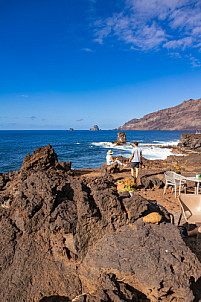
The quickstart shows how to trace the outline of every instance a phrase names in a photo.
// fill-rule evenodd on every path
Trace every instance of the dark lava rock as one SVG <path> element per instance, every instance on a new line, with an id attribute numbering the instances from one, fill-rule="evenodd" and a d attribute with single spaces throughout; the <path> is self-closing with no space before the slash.
<path id="1" fill-rule="evenodd" d="M 179 144 L 178 142 L 178 147 L 183 148 L 181 149 L 192 150 L 201 151 L 201 134 L 189 133 L 182 133 L 180 139 Z"/>
<path id="2" fill-rule="evenodd" d="M 140 178 L 141 184 L 144 188 L 145 186 L 145 189 L 150 189 L 154 187 L 160 188 L 164 187 L 164 182 L 158 178 L 154 176 L 143 176 Z"/>
<path id="3" fill-rule="evenodd" d="M 121 169 L 119 164 L 118 163 L 114 163 L 109 166 L 107 166 L 107 172 L 111 174 L 117 173 L 120 172 L 120 168 Z"/>
<path id="4" fill-rule="evenodd" d="M 154 203 L 148 202 L 148 200 L 139 195 L 135 194 L 131 199 L 129 198 L 122 198 L 122 203 L 125 210 L 127 214 L 127 218 L 129 223 L 133 223 L 140 218 L 149 214 L 153 212 L 158 212 L 162 217 L 162 221 L 165 222 L 170 222 L 170 218 L 167 213 L 169 213 L 168 212 L 161 209 Z"/>
<path id="5" fill-rule="evenodd" d="M 1 175 L 0 173 L 0 189 L 4 187 L 3 186 L 5 185 L 5 180 L 2 173 Z"/>
<path id="6" fill-rule="evenodd" d="M 186 245 L 175 226 L 169 223 L 169 217 L 155 205 L 138 195 L 130 198 L 126 194 L 119 196 L 111 176 L 106 173 L 101 177 L 86 180 L 70 175 L 68 169 L 58 169 L 57 157 L 50 145 L 36 150 L 31 157 L 27 156 L 22 169 L 13 173 L 7 178 L 3 176 L 6 181 L 0 191 L 0 289 L 0 301 L 18 302 L 41 301 L 51 302 L 72 301 L 161 301 L 193 301 L 194 296 L 198 299 L 200 292 L 198 281 L 201 276 L 201 265 L 197 258 Z M 150 212 L 158 212 L 163 217 L 159 225 L 144 223 L 142 218 Z"/>
<path id="7" fill-rule="evenodd" d="M 150 301 L 193 301 L 194 297 L 190 287 L 192 278 L 192 273 L 196 273 L 198 279 L 200 273 L 195 265 L 192 267 L 191 263 L 197 263 L 198 260 L 185 245 L 174 225 L 161 223 L 160 225 L 144 224 L 141 218 L 132 225 L 126 225 L 115 232 L 106 235 L 94 245 L 93 249 L 89 251 L 80 267 L 79 273 L 84 291 L 92 291 L 98 288 L 109 290 L 110 286 L 107 281 L 107 275 L 113 274 L 118 281 L 129 285 L 137 290 L 144 293 Z"/>
<path id="8" fill-rule="evenodd" d="M 107 289 L 97 289 L 97 290 L 90 293 L 81 295 L 76 297 L 73 301 L 74 302 L 102 302 L 104 301 L 109 302 L 114 301 L 116 302 L 121 301 L 148 302 L 150 301 L 145 295 L 137 290 L 133 287 L 119 280 L 117 280 L 115 275 L 113 274 L 105 274 L 104 276 L 106 280 L 107 284 Z"/>
<path id="9" fill-rule="evenodd" d="M 56 169 L 58 170 L 62 170 L 66 172 L 67 172 L 71 170 L 71 162 L 70 161 L 68 162 L 61 161 L 56 165 Z"/>
<path id="10" fill-rule="evenodd" d="M 126 144 L 126 136 L 125 132 L 119 132 L 118 135 L 117 139 L 115 143 L 118 145 L 121 145 Z"/>
<path id="11" fill-rule="evenodd" d="M 38 170 L 42 169 L 46 170 L 51 167 L 56 167 L 54 166 L 58 163 L 57 159 L 57 155 L 52 148 L 51 145 L 49 145 L 42 148 L 39 148 L 34 151 L 32 156 L 28 153 L 24 159 L 22 166 L 22 170 L 27 170 L 31 169 Z"/>

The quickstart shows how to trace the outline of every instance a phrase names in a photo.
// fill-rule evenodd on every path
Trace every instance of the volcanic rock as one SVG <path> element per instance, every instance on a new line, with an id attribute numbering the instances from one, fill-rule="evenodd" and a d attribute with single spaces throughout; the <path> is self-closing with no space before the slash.
<path id="1" fill-rule="evenodd" d="M 56 169 L 58 170 L 62 170 L 66 172 L 67 172 L 71 170 L 71 162 L 70 161 L 68 162 L 61 161 L 56 165 Z"/>
<path id="2" fill-rule="evenodd" d="M 0 174 L 0 189 L 5 185 L 5 181 L 3 175 L 4 174 Z"/>
<path id="3" fill-rule="evenodd" d="M 141 185 L 146 188 L 144 189 L 149 189 L 155 187 L 160 188 L 164 187 L 164 182 L 160 179 L 154 176 L 145 176 L 147 175 L 140 177 Z"/>
<path id="4" fill-rule="evenodd" d="M 117 163 L 113 163 L 109 166 L 107 166 L 107 172 L 111 174 L 120 172 L 120 168 L 121 169 L 119 164 Z"/>
<path id="5" fill-rule="evenodd" d="M 178 147 L 183 148 L 181 149 L 192 150 L 201 151 L 201 134 L 189 133 L 182 133 L 180 139 L 179 144 L 178 142 Z"/>
<path id="6" fill-rule="evenodd" d="M 121 145 L 126 144 L 126 136 L 125 132 L 119 132 L 118 135 L 117 139 L 115 143 L 118 145 Z"/>
<path id="7" fill-rule="evenodd" d="M 34 151 L 33 152 L 32 156 L 28 153 L 24 159 L 22 166 L 22 170 L 31 170 L 29 169 L 38 170 L 46 170 L 51 167 L 56 167 L 54 166 L 58 163 L 57 156 L 57 155 L 52 148 L 51 145 L 49 145 L 42 148 L 39 148 Z"/>
<path id="8" fill-rule="evenodd" d="M 95 127 L 88 129 L 91 131 L 99 131 L 100 130 L 98 126 L 96 125 L 93 126 Z"/>
<path id="9" fill-rule="evenodd" d="M 108 290 L 112 287 L 108 281 L 108 275 L 112 274 L 118 282 L 122 282 L 139 291 L 144 293 L 150 301 L 193 301 L 194 297 L 190 289 L 192 268 L 190 262 L 196 259 L 188 248 L 183 246 L 183 242 L 179 233 L 173 225 L 169 224 L 146 224 L 140 219 L 131 225 L 125 225 L 115 232 L 103 236 L 87 254 L 82 264 L 79 272 L 84 292 L 95 291 L 98 287 Z M 197 278 L 199 275 L 197 268 L 193 268 L 194 274 L 197 270 Z"/>
<path id="10" fill-rule="evenodd" d="M 50 145 L 35 151 L 32 156 L 27 156 L 20 170 L 2 176 L 0 194 L 0 288 L 0 301 L 18 302 L 25 301 L 43 302 L 74 301 L 164 301 L 193 301 L 195 295 L 197 300 L 200 294 L 198 279 L 201 277 L 201 265 L 195 254 L 187 247 L 176 227 L 170 223 L 170 219 L 167 213 L 154 204 L 139 195 L 129 198 L 127 194 L 118 194 L 116 186 L 111 176 L 106 173 L 102 176 L 87 179 L 72 176 L 67 169 L 58 168 L 57 157 Z M 143 223 L 143 217 L 152 212 L 158 213 L 163 217 L 159 225 Z"/>

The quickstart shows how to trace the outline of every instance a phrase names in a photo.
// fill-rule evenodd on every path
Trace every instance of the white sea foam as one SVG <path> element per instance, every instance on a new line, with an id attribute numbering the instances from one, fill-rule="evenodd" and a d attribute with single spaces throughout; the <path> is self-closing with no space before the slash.
<path id="1" fill-rule="evenodd" d="M 160 146 L 168 146 L 177 145 L 178 141 L 165 142 L 159 141 L 154 141 L 154 143 L 152 144 L 145 144 L 139 143 L 139 145 L 142 149 L 143 155 L 146 158 L 151 160 L 158 159 L 166 159 L 168 156 L 173 155 L 179 155 L 173 153 L 170 148 L 160 148 Z M 122 155 L 126 157 L 130 157 L 133 146 L 129 141 L 126 145 L 118 146 L 116 144 L 109 142 L 94 142 L 93 145 L 103 148 L 109 149 L 113 149 L 113 151 L 117 150 L 119 151 L 117 155 Z"/>
<path id="2" fill-rule="evenodd" d="M 163 160 L 167 158 L 167 156 L 175 154 L 170 150 L 172 149 L 166 148 L 153 147 L 149 146 L 151 147 L 144 147 L 144 148 L 142 147 L 143 156 L 148 159 L 152 160 L 157 159 L 163 159 Z"/>
<path id="3" fill-rule="evenodd" d="M 167 146 L 176 146 L 179 142 L 179 140 L 176 140 L 172 141 L 164 141 L 166 142 L 162 141 L 153 141 L 154 145 Z"/>

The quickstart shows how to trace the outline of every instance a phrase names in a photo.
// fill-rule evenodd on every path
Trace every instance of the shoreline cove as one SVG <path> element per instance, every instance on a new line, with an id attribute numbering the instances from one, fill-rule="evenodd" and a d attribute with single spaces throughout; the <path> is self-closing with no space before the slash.
<path id="1" fill-rule="evenodd" d="M 16 131 L 0 131 L 0 173 L 17 170 L 20 169 L 24 158 L 29 151 L 30 155 L 37 148 L 50 144 L 58 155 L 58 160 L 68 161 L 72 161 L 72 168 L 80 169 L 85 168 L 93 168 L 100 167 L 105 162 L 106 152 L 106 148 L 113 148 L 114 156 L 120 156 L 129 157 L 132 147 L 126 146 L 125 148 L 121 146 L 115 147 L 110 142 L 116 141 L 118 131 L 105 130 L 99 131 L 88 131 L 80 130 L 68 131 L 46 130 L 36 131 L 32 130 Z M 139 141 L 140 147 L 141 145 L 144 149 L 143 155 L 148 159 L 164 159 L 173 153 L 170 148 L 159 148 L 162 147 L 177 144 L 182 132 L 178 131 L 125 131 L 126 135 L 127 141 L 131 143 L 135 140 Z"/>

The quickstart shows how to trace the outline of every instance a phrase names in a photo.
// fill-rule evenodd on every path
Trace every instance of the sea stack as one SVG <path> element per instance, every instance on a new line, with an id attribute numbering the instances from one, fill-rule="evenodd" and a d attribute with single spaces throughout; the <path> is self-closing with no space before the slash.
<path id="1" fill-rule="evenodd" d="M 126 136 L 125 132 L 119 132 L 117 138 L 116 142 L 114 142 L 118 145 L 121 145 L 126 144 Z"/>
<path id="2" fill-rule="evenodd" d="M 91 131 L 99 131 L 100 130 L 98 126 L 99 125 L 94 125 L 94 127 L 89 129 Z"/>

